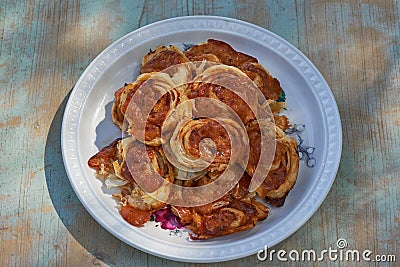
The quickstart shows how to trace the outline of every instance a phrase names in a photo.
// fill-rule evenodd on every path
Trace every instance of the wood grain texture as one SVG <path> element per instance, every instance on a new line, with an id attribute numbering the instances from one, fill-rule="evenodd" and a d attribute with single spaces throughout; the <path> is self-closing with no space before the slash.
<path id="1" fill-rule="evenodd" d="M 319 251 L 335 246 L 338 238 L 346 238 L 351 249 L 368 249 L 377 254 L 395 254 L 400 261 L 400 83 L 400 2 L 395 0 L 340 1 L 336 0 L 206 1 L 175 0 L 161 1 L 110 1 L 78 0 L 72 1 L 27 0 L 29 1 L 0 1 L 0 104 L 0 252 L 0 266 L 202 266 L 207 264 L 179 263 L 159 258 L 134 249 L 112 236 L 93 220 L 78 200 L 68 180 L 62 161 L 60 143 L 61 121 L 68 95 L 76 81 L 94 57 L 111 43 L 132 30 L 159 20 L 183 15 L 220 15 L 245 20 L 275 32 L 296 46 L 316 65 L 328 82 L 338 103 L 343 126 L 343 148 L 341 164 L 335 183 L 323 204 L 311 219 L 293 235 L 271 249 L 299 250 L 312 249 Z M 238 260 L 206 265 L 213 266 L 265 266 L 271 263 L 258 261 L 256 255 Z M 365 262 L 325 262 L 304 263 L 300 265 L 353 266 L 365 266 Z M 273 266 L 299 266 L 298 262 L 282 263 L 274 259 Z"/>

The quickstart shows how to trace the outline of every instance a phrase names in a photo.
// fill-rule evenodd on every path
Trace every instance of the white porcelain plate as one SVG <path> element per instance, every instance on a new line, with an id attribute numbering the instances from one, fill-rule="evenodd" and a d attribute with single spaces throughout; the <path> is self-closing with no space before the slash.
<path id="1" fill-rule="evenodd" d="M 194 16 L 169 19 L 143 27 L 128 34 L 107 47 L 86 69 L 74 87 L 64 113 L 62 132 L 62 148 L 64 163 L 71 183 L 77 195 L 90 214 L 106 229 L 115 236 L 132 246 L 146 252 L 169 259 L 191 262 L 216 262 L 234 259 L 254 254 L 265 246 L 271 247 L 288 237 L 303 225 L 319 207 L 328 193 L 337 173 L 341 152 L 342 140 L 340 119 L 337 106 L 331 91 L 323 77 L 312 63 L 298 50 L 282 38 L 262 28 L 242 21 L 220 17 L 204 16 Z M 301 134 L 305 148 L 309 146 L 315 148 L 313 156 L 317 162 L 313 168 L 307 167 L 306 160 L 302 160 L 297 183 L 287 198 L 284 207 L 271 209 L 270 217 L 259 223 L 251 230 L 207 241 L 192 241 L 179 233 L 172 233 L 157 227 L 152 223 L 140 228 L 133 227 L 124 221 L 119 214 L 116 203 L 110 194 L 105 193 L 101 181 L 95 178 L 94 173 L 87 165 L 88 158 L 122 134 L 112 122 L 110 112 L 114 97 L 113 93 L 125 83 L 133 81 L 138 74 L 143 55 L 160 45 L 172 44 L 182 47 L 186 44 L 195 44 L 206 41 L 210 38 L 226 41 L 237 50 L 253 56 L 280 81 L 285 92 L 288 106 L 287 113 L 292 123 L 305 124 L 305 130 Z"/>

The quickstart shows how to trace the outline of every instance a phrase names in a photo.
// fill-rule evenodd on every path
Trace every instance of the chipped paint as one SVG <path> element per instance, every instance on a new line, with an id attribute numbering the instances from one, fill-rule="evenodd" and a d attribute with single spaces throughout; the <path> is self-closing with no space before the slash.
<path id="1" fill-rule="evenodd" d="M 17 117 L 13 117 L 8 120 L 4 122 L 0 122 L 0 128 L 8 127 L 9 128 L 14 128 L 18 127 L 21 123 L 21 116 L 15 116 Z"/>

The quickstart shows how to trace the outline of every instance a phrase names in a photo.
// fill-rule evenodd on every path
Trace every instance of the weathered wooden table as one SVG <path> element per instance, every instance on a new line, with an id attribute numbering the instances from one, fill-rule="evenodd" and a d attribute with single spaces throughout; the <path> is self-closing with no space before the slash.
<path id="1" fill-rule="evenodd" d="M 400 261 L 400 28 L 400 1 L 391 0 L 337 1 L 333 0 L 237 1 L 109 1 L 82 0 L 78 1 L 51 1 L 47 0 L 13 1 L 2 0 L 0 4 L 0 34 L 1 38 L 0 57 L 0 174 L 0 266 L 82 266 L 99 265 L 122 266 L 187 266 L 191 264 L 174 262 L 146 254 L 129 246 L 115 238 L 94 221 L 77 198 L 68 180 L 62 160 L 60 144 L 61 121 L 68 95 L 79 77 L 94 57 L 116 39 L 137 28 L 162 19 L 186 15 L 219 15 L 245 20 L 277 33 L 297 47 L 314 62 L 326 79 L 335 96 L 340 110 L 343 127 L 343 150 L 341 164 L 335 183 L 323 204 L 311 219 L 298 231 L 272 249 L 294 250 L 311 249 L 319 251 L 335 246 L 339 238 L 347 239 L 348 249 L 372 250 L 372 255 L 387 255 L 386 260 L 394 260 L 389 255 L 395 255 L 398 265 Z M 260 262 L 255 255 L 238 260 L 215 264 L 215 266 L 266 266 L 269 262 Z M 319 263 L 305 262 L 301 263 L 288 260 L 291 265 L 317 264 L 351 266 L 365 266 L 367 262 L 324 261 Z M 275 256 L 273 265 L 286 265 L 280 262 Z"/>

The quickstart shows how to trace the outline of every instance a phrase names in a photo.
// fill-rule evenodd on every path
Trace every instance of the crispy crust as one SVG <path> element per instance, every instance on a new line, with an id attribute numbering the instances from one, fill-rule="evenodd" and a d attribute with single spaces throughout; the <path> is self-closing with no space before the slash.
<path id="1" fill-rule="evenodd" d="M 247 62 L 257 62 L 257 59 L 253 57 L 235 50 L 228 44 L 218 40 L 210 39 L 205 43 L 195 45 L 186 51 L 184 53 L 187 58 L 192 61 L 195 61 L 207 55 L 208 58 L 210 55 L 214 55 L 213 59 L 218 58 L 219 62 L 223 64 L 238 67 Z"/>
<path id="2" fill-rule="evenodd" d="M 253 62 L 247 62 L 239 67 L 249 78 L 253 80 L 253 81 L 258 87 L 263 94 L 266 99 L 277 100 L 282 91 L 282 89 L 278 80 L 270 75 L 270 74 L 261 64 Z"/>
<path id="3" fill-rule="evenodd" d="M 114 173 L 114 168 L 112 162 L 118 160 L 118 145 L 121 140 L 121 138 L 117 138 L 119 139 L 114 140 L 111 144 L 105 147 L 100 151 L 89 159 L 88 161 L 88 165 L 89 167 L 94 169 L 101 175 L 110 173 Z"/>
<path id="4" fill-rule="evenodd" d="M 113 122 L 122 130 L 127 131 L 126 124 L 124 128 L 124 120 L 126 112 L 130 104 L 133 97 L 142 84 L 152 77 L 156 73 L 144 73 L 146 74 L 139 75 L 135 81 L 131 83 L 125 85 L 119 89 L 114 93 L 115 99 L 113 104 L 111 114 L 112 112 L 112 116 Z"/>
<path id="5" fill-rule="evenodd" d="M 266 178 L 261 186 L 256 191 L 258 195 L 274 206 L 282 206 L 286 197 L 296 182 L 298 174 L 299 164 L 299 160 L 296 141 L 292 138 L 288 137 L 279 127 L 276 127 L 277 137 L 277 145 L 275 153 L 275 157 L 271 168 Z"/>
<path id="6" fill-rule="evenodd" d="M 192 61 L 202 60 L 204 59 L 236 67 L 243 71 L 249 78 L 253 80 L 263 94 L 266 99 L 277 100 L 282 90 L 282 89 L 278 80 L 270 75 L 270 74 L 262 65 L 258 63 L 257 59 L 253 57 L 235 50 L 228 44 L 218 40 L 210 39 L 206 42 L 192 47 L 186 51 L 184 53 L 187 58 Z"/>
<path id="7" fill-rule="evenodd" d="M 192 231 L 190 235 L 192 239 L 198 240 L 207 239 L 230 234 L 250 229 L 255 226 L 257 222 L 264 220 L 269 215 L 269 208 L 249 196 L 248 189 L 251 177 L 245 173 L 238 184 L 230 192 L 220 199 L 206 205 L 195 207 L 173 207 L 172 210 L 177 215 L 184 226 Z"/>
<path id="8" fill-rule="evenodd" d="M 157 49 L 148 53 L 143 57 L 140 71 L 141 73 L 158 72 L 163 70 L 169 67 L 177 64 L 184 63 L 189 61 L 185 55 L 175 46 L 168 46 L 170 47 L 163 46 L 157 47 Z"/>
<path id="9" fill-rule="evenodd" d="M 131 137 L 123 139 L 119 138 L 101 150 L 89 159 L 88 164 L 91 168 L 95 169 L 98 175 L 106 181 L 118 178 L 126 182 L 121 187 L 121 193 L 114 195 L 122 205 L 121 205 L 121 215 L 126 216 L 123 218 L 133 218 L 133 213 L 137 209 L 137 216 L 145 214 L 138 211 L 155 211 L 164 207 L 165 204 L 149 196 L 146 192 L 151 192 L 155 191 L 161 187 L 160 181 L 154 178 L 154 173 L 157 173 L 169 182 L 173 182 L 175 175 L 175 170 L 166 159 L 161 147 L 145 146 L 145 150 L 139 150 L 140 142 Z M 147 165 L 143 164 L 144 157 L 149 157 L 150 161 Z M 137 185 L 137 181 L 140 177 L 143 189 Z M 129 205 L 131 209 L 126 208 L 122 208 Z M 133 223 L 137 227 L 137 222 Z M 133 222 L 133 219 L 128 220 Z"/>

